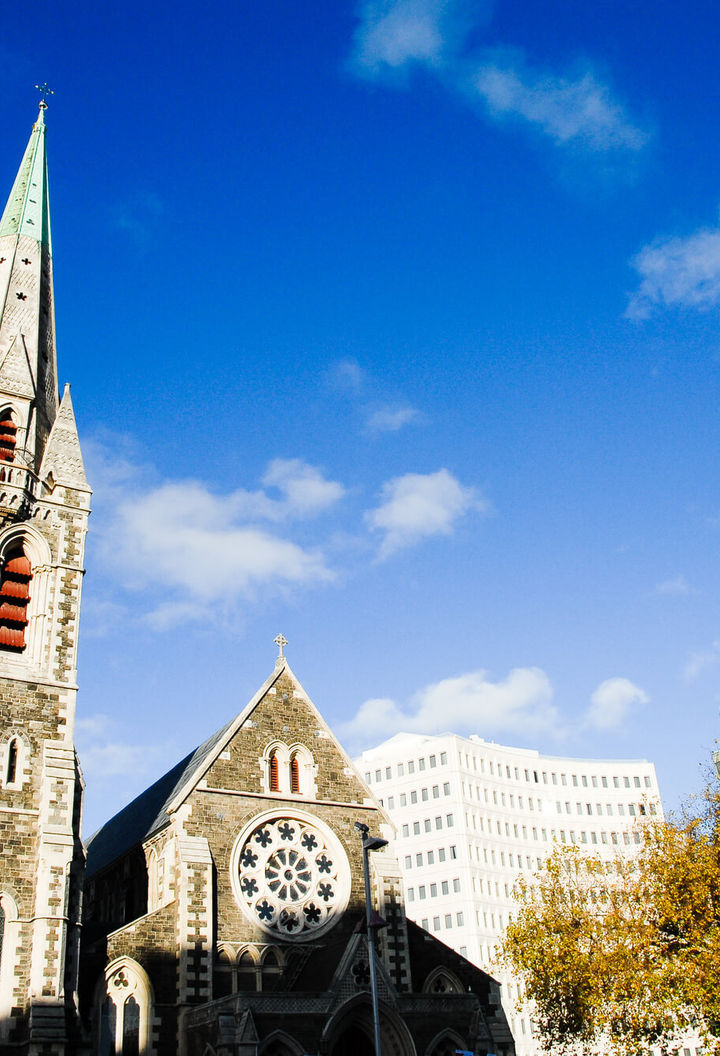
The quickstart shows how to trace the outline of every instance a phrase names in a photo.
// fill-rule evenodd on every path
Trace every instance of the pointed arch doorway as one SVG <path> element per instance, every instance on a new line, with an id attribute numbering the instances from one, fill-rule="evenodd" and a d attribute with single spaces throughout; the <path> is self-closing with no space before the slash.
<path id="1" fill-rule="evenodd" d="M 349 1025 L 335 1041 L 329 1056 L 375 1056 L 373 1041 L 358 1025 Z"/>
<path id="2" fill-rule="evenodd" d="M 331 1056 L 375 1056 L 373 1017 L 369 994 L 362 993 L 346 1002 L 335 1014 L 325 1028 L 325 1046 L 321 1050 Z M 417 1051 L 407 1026 L 392 1007 L 381 1002 L 380 1008 L 381 1056 L 417 1056 Z"/>

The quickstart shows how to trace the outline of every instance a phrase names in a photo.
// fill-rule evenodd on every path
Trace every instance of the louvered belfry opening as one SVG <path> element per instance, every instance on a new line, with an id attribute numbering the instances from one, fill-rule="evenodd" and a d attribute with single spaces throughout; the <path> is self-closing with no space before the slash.
<path id="1" fill-rule="evenodd" d="M 0 649 L 16 652 L 21 652 L 26 647 L 26 628 L 28 623 L 27 610 L 30 599 L 30 584 L 32 577 L 31 564 L 20 545 L 8 553 L 4 566 L 0 574 Z"/>
<path id="2" fill-rule="evenodd" d="M 13 462 L 14 458 L 17 439 L 17 426 L 14 424 L 10 410 L 6 410 L 0 413 L 0 461 L 7 462 Z"/>
<path id="3" fill-rule="evenodd" d="M 298 757 L 296 754 L 292 756 L 290 763 L 290 776 L 291 792 L 294 794 L 300 794 L 300 770 Z"/>
<path id="4" fill-rule="evenodd" d="M 276 752 L 273 751 L 270 757 L 269 775 L 270 781 L 269 780 L 270 790 L 275 792 L 279 791 L 279 764 Z"/>

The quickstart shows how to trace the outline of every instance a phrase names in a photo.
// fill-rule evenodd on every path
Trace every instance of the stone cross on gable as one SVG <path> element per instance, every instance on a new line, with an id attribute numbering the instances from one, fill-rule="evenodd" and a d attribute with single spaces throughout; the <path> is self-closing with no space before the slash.
<path id="1" fill-rule="evenodd" d="M 284 659 L 283 649 L 288 643 L 286 638 L 282 634 L 278 634 L 274 639 L 274 643 L 277 644 L 279 649 L 278 660 Z"/>

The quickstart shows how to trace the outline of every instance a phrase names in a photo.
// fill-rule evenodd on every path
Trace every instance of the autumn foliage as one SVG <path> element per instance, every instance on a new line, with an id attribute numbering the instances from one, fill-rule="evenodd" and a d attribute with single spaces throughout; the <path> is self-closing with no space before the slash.
<path id="1" fill-rule="evenodd" d="M 502 956 L 507 967 L 522 979 L 535 1027 L 548 1050 L 638 1056 L 656 1047 L 675 1053 L 682 1037 L 701 1036 L 709 1052 L 720 1056 L 720 791 L 714 781 L 695 802 L 693 811 L 675 822 L 647 820 L 640 830 L 642 841 L 634 857 L 617 855 L 611 859 L 584 855 L 576 848 L 558 847 L 542 872 L 518 887 L 519 909 L 508 928 Z"/>

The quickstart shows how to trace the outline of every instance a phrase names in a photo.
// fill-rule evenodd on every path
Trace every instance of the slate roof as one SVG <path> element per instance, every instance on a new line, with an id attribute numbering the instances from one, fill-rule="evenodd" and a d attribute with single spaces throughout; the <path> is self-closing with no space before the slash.
<path id="1" fill-rule="evenodd" d="M 94 833 L 86 843 L 87 859 L 86 876 L 91 876 L 103 870 L 119 857 L 154 833 L 164 827 L 169 821 L 168 807 L 180 790 L 197 775 L 198 779 L 236 719 L 233 719 L 192 752 Z"/>

